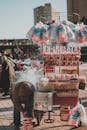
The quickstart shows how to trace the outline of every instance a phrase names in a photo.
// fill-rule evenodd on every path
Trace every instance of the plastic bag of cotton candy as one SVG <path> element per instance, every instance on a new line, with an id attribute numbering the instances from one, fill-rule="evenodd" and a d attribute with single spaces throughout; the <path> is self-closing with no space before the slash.
<path id="1" fill-rule="evenodd" d="M 87 114 L 84 106 L 82 104 L 82 109 L 81 116 L 80 121 L 81 119 L 82 126 L 87 126 Z"/>
<path id="2" fill-rule="evenodd" d="M 36 89 L 36 85 L 40 78 L 43 77 L 43 73 L 40 72 L 40 70 L 38 70 L 35 68 L 29 68 L 24 71 L 16 72 L 15 80 L 15 84 L 16 83 L 27 81 L 33 84 L 35 87 Z"/>

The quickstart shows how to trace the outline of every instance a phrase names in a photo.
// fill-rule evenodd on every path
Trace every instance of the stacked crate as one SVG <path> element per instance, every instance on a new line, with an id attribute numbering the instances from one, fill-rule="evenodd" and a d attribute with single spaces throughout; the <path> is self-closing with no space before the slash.
<path id="1" fill-rule="evenodd" d="M 78 100 L 79 93 L 78 88 L 79 88 L 79 84 L 78 80 L 70 80 L 72 81 L 59 82 L 60 85 L 56 88 L 56 93 L 54 93 L 53 98 L 53 105 L 58 105 L 56 104 L 65 105 L 63 104 L 68 105 L 76 105 L 76 104 Z"/>

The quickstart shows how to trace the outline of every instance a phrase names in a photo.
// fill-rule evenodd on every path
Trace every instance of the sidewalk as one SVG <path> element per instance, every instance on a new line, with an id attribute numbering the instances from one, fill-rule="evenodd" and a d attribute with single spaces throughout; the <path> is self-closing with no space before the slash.
<path id="1" fill-rule="evenodd" d="M 3 97 L 2 97 L 0 93 L 0 130 L 14 130 L 14 127 L 11 125 L 13 121 L 13 105 L 11 101 L 9 96 Z"/>
<path id="2" fill-rule="evenodd" d="M 18 130 L 20 129 L 16 129 L 13 125 L 13 106 L 12 101 L 11 101 L 9 96 L 6 97 L 2 97 L 0 93 L 0 130 Z M 45 113 L 43 118 L 39 127 L 34 127 L 33 130 L 70 130 L 70 126 L 67 126 L 67 122 L 60 121 L 59 110 L 55 110 L 52 114 L 51 112 L 51 118 L 55 121 L 52 123 L 44 123 L 44 119 L 47 119 L 48 117 L 48 113 Z M 81 90 L 80 93 L 80 97 L 82 98 L 82 102 L 85 106 L 87 112 L 87 90 L 83 91 L 85 90 Z M 77 128 L 76 130 L 86 130 L 86 127 L 79 127 L 81 128 Z M 23 130 L 22 128 L 19 130 Z"/>

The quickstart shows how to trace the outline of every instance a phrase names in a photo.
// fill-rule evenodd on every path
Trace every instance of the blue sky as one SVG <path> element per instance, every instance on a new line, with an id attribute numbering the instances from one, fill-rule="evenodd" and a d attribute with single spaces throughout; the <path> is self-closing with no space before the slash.
<path id="1" fill-rule="evenodd" d="M 66 11 L 67 6 L 66 4 L 66 0 L 0 0 L 0 39 L 11 39 L 16 38 L 14 39 L 19 38 L 26 38 L 26 34 L 29 29 L 33 26 L 33 9 L 41 5 L 44 5 L 46 3 L 51 3 L 53 7 L 59 11 L 61 15 L 61 19 L 65 19 L 66 18 L 66 14 L 67 10 Z"/>

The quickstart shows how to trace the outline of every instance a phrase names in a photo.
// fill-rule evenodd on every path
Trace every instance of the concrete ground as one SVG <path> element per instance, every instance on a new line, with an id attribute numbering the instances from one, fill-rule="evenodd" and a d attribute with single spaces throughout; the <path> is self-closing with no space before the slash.
<path id="1" fill-rule="evenodd" d="M 13 124 L 13 104 L 9 96 L 3 97 L 1 93 L 0 94 L 0 130 L 24 130 L 24 129 L 23 125 L 21 128 L 15 128 Z M 70 128 L 72 127 L 68 126 L 68 123 L 64 121 L 61 121 L 60 118 L 59 114 L 59 110 L 56 110 L 51 113 L 51 118 L 55 121 L 52 123 L 45 123 L 44 120 L 48 118 L 48 113 L 44 113 L 44 116 L 42 120 L 41 121 L 40 126 L 32 128 L 34 129 L 32 130 L 70 130 Z M 87 112 L 87 90 L 80 90 L 79 95 L 82 99 L 82 102 L 85 107 L 85 108 Z M 87 128 L 87 126 L 83 126 L 79 128 L 76 128 L 76 130 L 86 130 Z M 23 117 L 21 120 L 21 123 L 23 123 Z"/>

